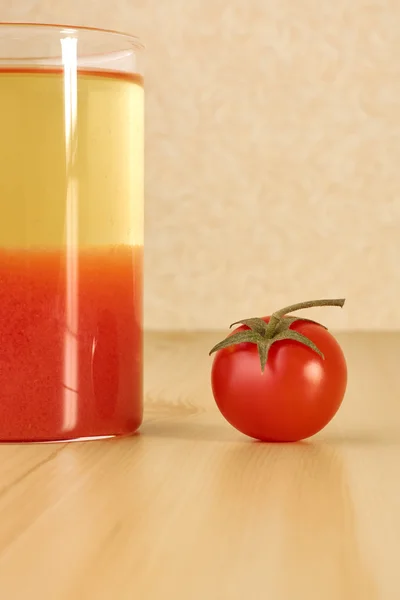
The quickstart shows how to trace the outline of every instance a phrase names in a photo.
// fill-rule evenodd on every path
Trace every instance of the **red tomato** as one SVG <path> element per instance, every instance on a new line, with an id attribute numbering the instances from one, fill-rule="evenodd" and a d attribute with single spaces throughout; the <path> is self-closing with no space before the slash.
<path id="1" fill-rule="evenodd" d="M 295 442 L 309 437 L 317 433 L 329 423 L 339 409 L 345 393 L 347 382 L 347 370 L 345 358 L 337 341 L 324 327 L 316 323 L 299 320 L 292 323 L 289 329 L 301 333 L 314 343 L 323 354 L 323 359 L 312 349 L 303 344 L 291 339 L 283 339 L 275 342 L 270 347 L 264 373 L 261 369 L 257 343 L 246 342 L 240 343 L 217 350 L 212 367 L 212 387 L 214 398 L 221 413 L 231 425 L 244 434 L 263 441 L 274 442 Z M 250 329 L 242 325 L 231 334 Z M 270 316 L 262 319 L 268 324 Z"/>

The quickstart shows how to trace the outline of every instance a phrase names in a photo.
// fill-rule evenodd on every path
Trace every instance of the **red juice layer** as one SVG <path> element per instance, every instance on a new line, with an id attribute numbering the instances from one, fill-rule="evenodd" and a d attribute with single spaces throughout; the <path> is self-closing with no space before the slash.
<path id="1" fill-rule="evenodd" d="M 142 248 L 121 246 L 72 251 L 0 250 L 0 441 L 44 441 L 131 434 L 140 426 L 142 419 Z"/>

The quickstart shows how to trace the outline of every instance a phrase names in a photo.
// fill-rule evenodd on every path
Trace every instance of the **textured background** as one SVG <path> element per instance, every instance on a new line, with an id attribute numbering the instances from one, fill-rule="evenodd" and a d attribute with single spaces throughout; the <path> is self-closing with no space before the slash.
<path id="1" fill-rule="evenodd" d="M 170 329 L 223 328 L 236 318 L 265 313 L 294 301 L 325 296 L 346 296 L 346 310 L 324 309 L 325 323 L 337 329 L 400 328 L 400 167 L 400 3 L 396 0 L 170 0 L 22 0 L 1 7 L 2 20 L 52 21 L 123 29 L 139 35 L 147 45 L 147 104 L 146 279 L 145 312 L 148 327 Z"/>

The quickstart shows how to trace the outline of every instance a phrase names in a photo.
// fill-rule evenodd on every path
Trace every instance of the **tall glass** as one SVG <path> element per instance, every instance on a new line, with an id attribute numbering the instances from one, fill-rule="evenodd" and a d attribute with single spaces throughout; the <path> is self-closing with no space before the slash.
<path id="1" fill-rule="evenodd" d="M 142 300 L 144 96 L 141 63 L 141 45 L 135 37 L 108 31 L 52 25 L 0 23 L 0 441 L 50 441 L 127 435 L 137 431 L 142 419 Z"/>

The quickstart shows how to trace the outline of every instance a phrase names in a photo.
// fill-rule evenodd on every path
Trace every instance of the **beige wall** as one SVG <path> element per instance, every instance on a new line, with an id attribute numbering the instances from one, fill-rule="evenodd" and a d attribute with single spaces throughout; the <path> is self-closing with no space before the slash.
<path id="1" fill-rule="evenodd" d="M 241 317 L 268 312 L 290 302 L 324 296 L 345 296 L 348 300 L 345 310 L 325 309 L 325 322 L 335 328 L 400 328 L 400 3 L 396 0 L 128 0 L 22 0 L 11 7 L 2 6 L 2 19 L 57 21 L 124 29 L 139 34 L 147 45 L 147 192 L 146 221 L 146 322 L 153 328 L 220 328 Z"/>

